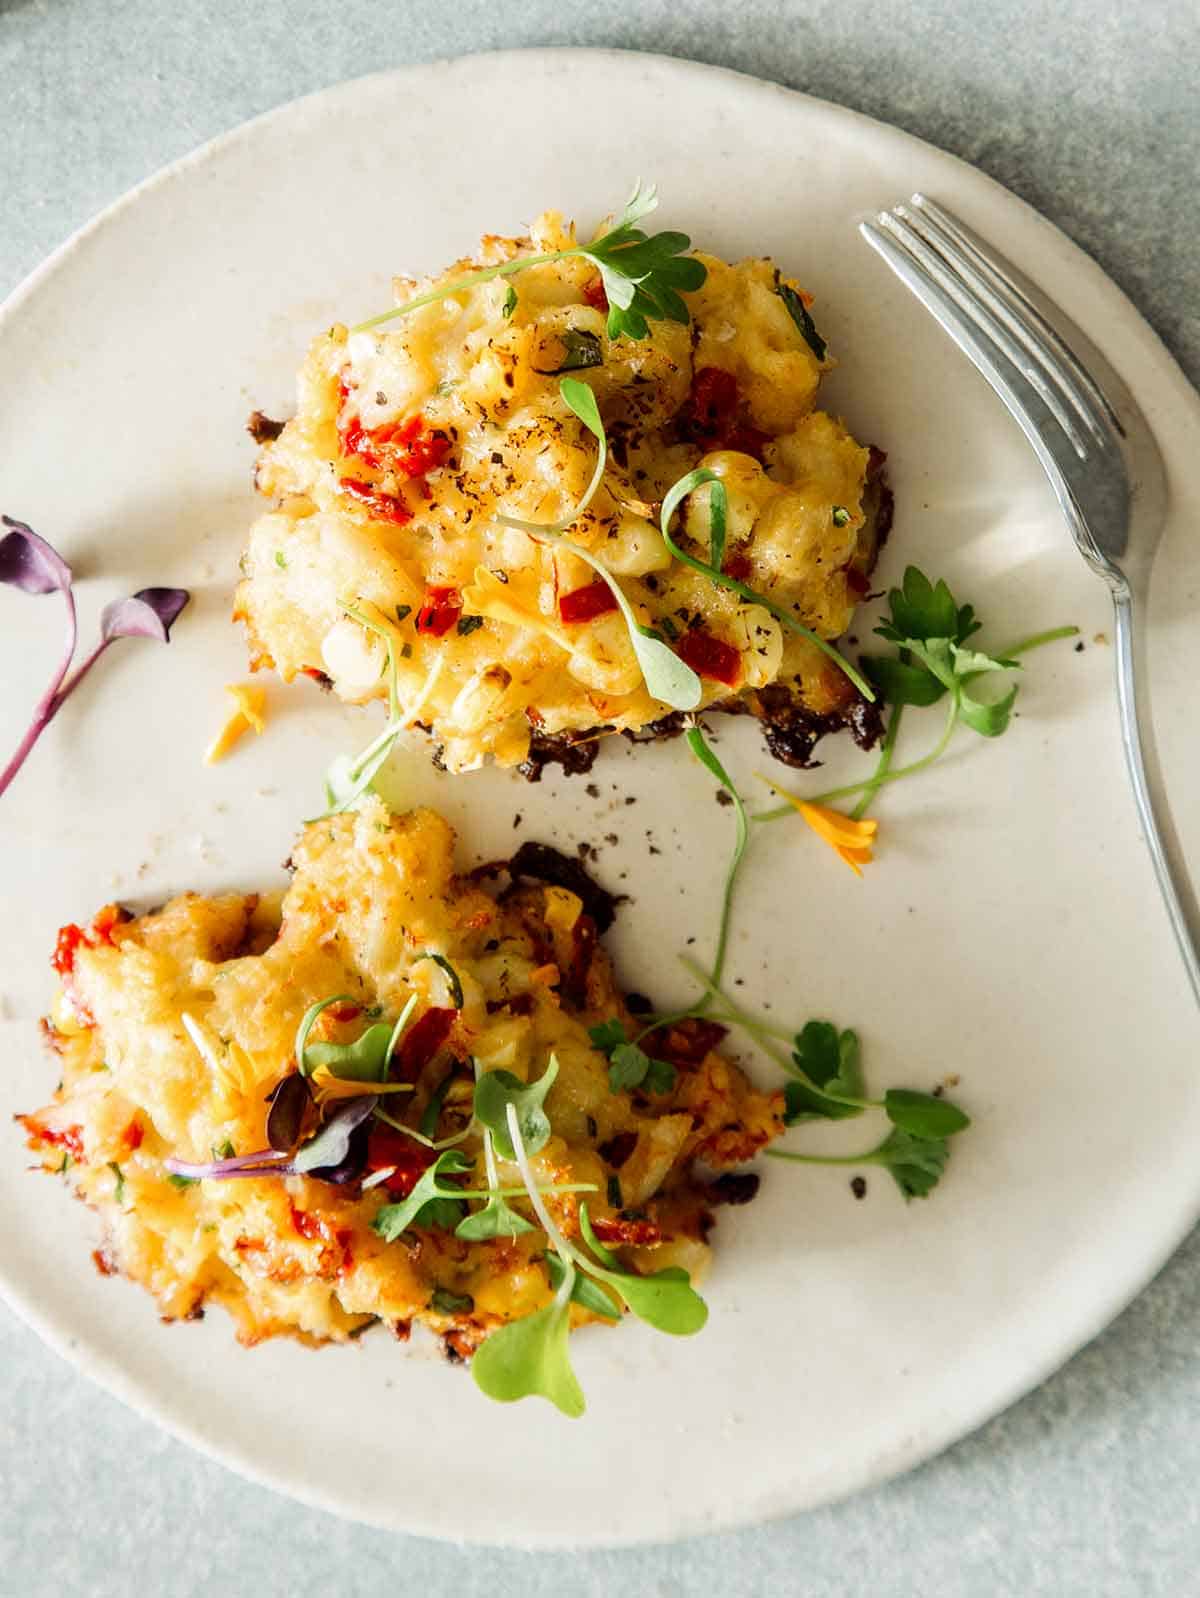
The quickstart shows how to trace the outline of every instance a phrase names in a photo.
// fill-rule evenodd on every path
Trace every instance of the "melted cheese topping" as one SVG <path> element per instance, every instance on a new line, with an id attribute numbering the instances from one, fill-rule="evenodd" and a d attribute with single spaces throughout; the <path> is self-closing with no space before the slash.
<path id="1" fill-rule="evenodd" d="M 292 1070 L 295 1029 L 310 1004 L 332 995 L 350 995 L 361 1008 L 324 1012 L 311 1037 L 344 1043 L 360 1035 L 368 1009 L 392 1021 L 415 994 L 415 1018 L 453 1005 L 450 981 L 428 952 L 443 954 L 460 978 L 464 1001 L 442 1046 L 415 1072 L 415 1091 L 389 1095 L 388 1112 L 415 1125 L 434 1091 L 450 1077 L 437 1135 L 449 1136 L 469 1122 L 474 1062 L 528 1079 L 541 1075 L 552 1052 L 561 1068 L 546 1103 L 554 1134 L 532 1162 L 540 1184 L 594 1183 L 588 1208 L 637 1269 L 676 1263 L 702 1275 L 712 1193 L 693 1166 L 721 1169 L 747 1159 L 781 1130 L 782 1097 L 758 1094 L 712 1047 L 716 1032 L 673 1033 L 658 1049 L 677 1059 L 677 1085 L 663 1096 L 610 1092 L 605 1058 L 589 1042 L 588 1027 L 618 1015 L 636 1032 L 577 896 L 556 886 L 513 889 L 498 900 L 453 870 L 454 833 L 429 810 L 396 819 L 372 800 L 358 811 L 308 825 L 293 854 L 294 880 L 283 900 L 231 894 L 209 899 L 185 894 L 154 914 L 121 923 L 110 910 L 77 936 L 62 1001 L 46 1026 L 63 1078 L 50 1106 L 24 1119 L 32 1148 L 103 1216 L 107 1237 L 102 1259 L 149 1288 L 167 1319 L 190 1317 L 209 1299 L 229 1309 L 245 1342 L 284 1332 L 314 1341 L 343 1340 L 378 1318 L 405 1334 L 413 1320 L 425 1322 L 467 1354 L 488 1330 L 549 1300 L 543 1233 L 469 1244 L 442 1227 L 420 1226 L 385 1244 L 369 1224 L 390 1196 L 383 1187 L 336 1186 L 303 1176 L 171 1182 L 164 1159 L 205 1162 L 230 1145 L 239 1155 L 266 1147 L 267 1095 Z M 547 1198 L 558 1225 L 577 1237 L 579 1194 Z M 480 1139 L 473 1132 L 459 1146 L 473 1166 L 466 1185 L 487 1186 Z M 437 1289 L 467 1301 L 469 1308 L 435 1307 Z M 502 1186 L 520 1186 L 517 1167 L 499 1163 Z"/>
<path id="2" fill-rule="evenodd" d="M 716 639 L 731 665 L 722 677 L 702 676 L 705 705 L 745 695 L 769 683 L 787 683 L 816 714 L 838 710 L 852 697 L 845 677 L 808 641 L 782 629 L 774 617 L 671 558 L 656 523 L 666 489 L 697 465 L 720 473 L 732 498 L 728 550 L 744 580 L 826 639 L 838 637 L 848 625 L 875 547 L 863 503 L 869 457 L 839 421 L 814 409 L 820 376 L 833 364 L 810 349 L 779 295 L 780 276 L 765 258 L 731 265 L 703 254 L 708 280 L 688 298 L 691 327 L 656 320 L 644 341 L 608 340 L 595 269 L 579 257 L 529 268 L 511 280 L 517 305 L 505 316 L 509 280 L 492 280 L 363 334 L 336 327 L 314 340 L 300 374 L 297 414 L 261 455 L 255 481 L 272 506 L 251 528 L 234 613 L 246 623 L 254 665 L 328 677 L 339 696 L 356 702 L 384 695 L 384 646 L 344 613 L 352 604 L 393 634 L 407 720 L 428 727 L 451 771 L 524 760 L 532 736 L 644 727 L 665 713 L 646 691 L 623 621 L 613 610 L 565 621 L 562 600 L 597 580 L 580 558 L 496 521 L 498 514 L 546 524 L 568 515 L 591 479 L 597 445 L 558 392 L 567 333 L 586 338 L 602 362 L 575 373 L 592 386 L 612 444 L 605 482 L 569 533 L 617 576 L 638 618 L 677 641 L 696 629 Z M 438 282 L 447 282 L 474 267 L 571 246 L 575 234 L 547 212 L 524 240 L 488 238 L 477 261 L 459 261 Z M 705 495 L 696 494 L 678 536 L 706 555 L 709 537 Z M 400 304 L 429 286 L 399 279 Z"/>

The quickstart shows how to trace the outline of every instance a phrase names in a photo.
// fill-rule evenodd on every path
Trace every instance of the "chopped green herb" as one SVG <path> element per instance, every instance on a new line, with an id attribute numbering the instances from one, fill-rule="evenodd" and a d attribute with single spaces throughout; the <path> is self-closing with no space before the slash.
<path id="1" fill-rule="evenodd" d="M 235 1157 L 235 1148 L 231 1140 L 227 1138 L 219 1145 L 213 1145 L 211 1151 L 214 1160 L 218 1160 Z"/>
<path id="2" fill-rule="evenodd" d="M 502 308 L 502 315 L 505 320 L 510 319 L 518 304 L 518 297 L 515 289 L 510 283 L 506 287 L 506 293 Z"/>
<path id="3" fill-rule="evenodd" d="M 484 618 L 478 615 L 460 616 L 456 626 L 457 635 L 463 637 L 468 636 L 484 625 Z"/>
<path id="4" fill-rule="evenodd" d="M 448 1315 L 473 1311 L 475 1302 L 471 1295 L 459 1294 L 439 1287 L 435 1289 L 431 1297 L 430 1306 L 437 1313 Z"/>
<path id="5" fill-rule="evenodd" d="M 413 608 L 410 604 L 398 604 L 395 608 L 395 615 L 398 623 L 403 623 L 412 612 Z"/>
<path id="6" fill-rule="evenodd" d="M 286 555 L 281 551 L 276 551 L 274 557 L 276 566 L 281 569 L 286 569 L 288 565 Z"/>
<path id="7" fill-rule="evenodd" d="M 70 1153 L 64 1152 L 60 1163 L 56 1170 L 56 1174 L 64 1174 L 70 1170 L 73 1162 Z"/>
<path id="8" fill-rule="evenodd" d="M 619 1176 L 615 1173 L 609 1175 L 607 1182 L 606 1195 L 610 1207 L 619 1210 L 623 1208 L 624 1204 Z"/>
<path id="9" fill-rule="evenodd" d="M 184 1176 L 173 1173 L 168 1173 L 167 1180 L 169 1184 L 178 1189 L 185 1189 L 197 1185 L 199 1179 Z"/>
<path id="10" fill-rule="evenodd" d="M 109 1169 L 113 1172 L 115 1179 L 115 1198 L 118 1206 L 124 1206 L 125 1180 L 121 1166 L 115 1162 L 109 1162 Z"/>
<path id="11" fill-rule="evenodd" d="M 534 368 L 540 375 L 557 376 L 565 373 L 603 365 L 603 354 L 600 338 L 590 331 L 568 328 L 558 336 L 565 352 L 559 366 L 549 369 Z"/>
<path id="12" fill-rule="evenodd" d="M 777 286 L 776 292 L 782 300 L 793 322 L 818 361 L 825 361 L 827 353 L 827 344 L 818 332 L 806 305 L 800 294 L 789 286 L 781 282 Z"/>
<path id="13" fill-rule="evenodd" d="M 835 505 L 832 510 L 832 519 L 833 525 L 840 528 L 849 525 L 851 518 L 849 510 L 845 506 Z"/>
<path id="14" fill-rule="evenodd" d="M 444 956 L 438 952 L 428 951 L 416 956 L 417 961 L 428 960 L 432 961 L 440 967 L 448 979 L 452 1006 L 457 1010 L 462 1010 L 464 1003 L 464 994 L 460 979 L 454 968 Z"/>

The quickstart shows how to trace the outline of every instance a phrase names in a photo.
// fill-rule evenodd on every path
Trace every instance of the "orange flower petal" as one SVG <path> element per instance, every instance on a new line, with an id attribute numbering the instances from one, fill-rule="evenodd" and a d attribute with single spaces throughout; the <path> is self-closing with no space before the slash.
<path id="1" fill-rule="evenodd" d="M 862 876 L 861 865 L 873 861 L 873 845 L 878 829 L 878 821 L 856 819 L 828 806 L 801 800 L 767 778 L 763 778 L 771 788 L 795 808 L 808 825 L 858 876 Z"/>

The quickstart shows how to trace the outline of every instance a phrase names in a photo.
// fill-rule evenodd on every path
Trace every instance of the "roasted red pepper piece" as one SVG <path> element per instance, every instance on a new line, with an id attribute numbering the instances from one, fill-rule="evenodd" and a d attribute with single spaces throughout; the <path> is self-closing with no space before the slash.
<path id="1" fill-rule="evenodd" d="M 559 596 L 558 606 L 561 620 L 565 623 L 582 623 L 618 609 L 617 602 L 607 584 L 600 578 L 587 585 Z"/>
<path id="2" fill-rule="evenodd" d="M 400 1046 L 394 1058 L 400 1081 L 413 1081 L 444 1044 L 454 1025 L 458 1012 L 453 1009 L 433 1007 L 425 1011 L 403 1036 Z"/>
<path id="3" fill-rule="evenodd" d="M 409 1196 L 421 1174 L 436 1160 L 436 1153 L 394 1129 L 377 1125 L 372 1128 L 368 1145 L 367 1164 L 370 1171 L 395 1167 L 393 1172 L 382 1184 L 393 1197 L 404 1198 Z"/>
<path id="4" fill-rule="evenodd" d="M 592 1223 L 594 1233 L 601 1243 L 616 1246 L 650 1246 L 662 1242 L 662 1231 L 656 1223 L 646 1220 L 625 1220 L 618 1217 L 596 1217 Z"/>
<path id="5" fill-rule="evenodd" d="M 368 484 L 352 478 L 340 478 L 339 483 L 341 490 L 372 511 L 379 519 L 390 521 L 397 525 L 403 525 L 412 520 L 412 512 L 400 498 L 384 493 Z"/>
<path id="6" fill-rule="evenodd" d="M 439 637 L 448 632 L 457 622 L 463 608 L 462 596 L 456 588 L 444 586 L 432 586 L 427 589 L 425 602 L 418 612 L 415 624 L 417 632 Z"/>
<path id="7" fill-rule="evenodd" d="M 605 312 L 610 308 L 603 282 L 601 276 L 597 276 L 588 280 L 583 289 L 583 298 L 586 303 L 593 308 Z"/>
<path id="8" fill-rule="evenodd" d="M 79 948 L 85 941 L 85 935 L 82 928 L 76 924 L 71 923 L 60 928 L 57 935 L 55 947 L 51 960 L 52 967 L 57 974 L 65 977 L 73 972 L 76 956 Z"/>
<path id="9" fill-rule="evenodd" d="M 680 642 L 677 651 L 681 659 L 698 674 L 731 686 L 736 685 L 741 675 L 741 658 L 738 650 L 701 629 L 687 632 Z"/>

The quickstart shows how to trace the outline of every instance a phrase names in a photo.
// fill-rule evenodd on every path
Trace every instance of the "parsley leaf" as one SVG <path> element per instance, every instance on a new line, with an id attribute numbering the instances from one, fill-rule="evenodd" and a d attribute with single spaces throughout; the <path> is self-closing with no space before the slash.
<path id="1" fill-rule="evenodd" d="M 934 638 L 950 639 L 959 645 L 981 627 L 970 605 L 959 608 L 945 580 L 939 580 L 935 586 L 919 568 L 911 565 L 905 571 L 901 587 L 890 589 L 888 596 L 890 615 L 875 631 L 877 635 L 901 644 L 911 639 L 923 641 Z"/>
<path id="2" fill-rule="evenodd" d="M 948 1157 L 948 1144 L 944 1138 L 931 1139 L 917 1137 L 896 1126 L 882 1144 L 864 1158 L 864 1162 L 883 1166 L 893 1178 L 906 1199 L 928 1196 L 942 1176 Z"/>
<path id="3" fill-rule="evenodd" d="M 676 1081 L 676 1071 L 669 1062 L 653 1058 L 628 1038 L 624 1023 L 618 1019 L 610 1019 L 589 1029 L 589 1037 L 595 1047 L 609 1058 L 608 1080 L 611 1093 L 616 1093 L 644 1086 L 649 1092 L 664 1094 L 673 1091 Z"/>
<path id="4" fill-rule="evenodd" d="M 477 615 L 467 615 L 460 617 L 456 625 L 456 634 L 461 637 L 467 637 L 484 626 L 484 617 Z"/>
<path id="5" fill-rule="evenodd" d="M 937 1140 L 953 1135 L 970 1125 L 970 1118 L 949 1100 L 929 1094 L 903 1089 L 889 1089 L 884 1095 L 884 1108 L 894 1126 L 918 1139 Z"/>
<path id="6" fill-rule="evenodd" d="M 517 307 L 518 299 L 516 291 L 510 283 L 506 287 L 506 293 L 501 312 L 503 318 L 508 321 Z"/>
<path id="7" fill-rule="evenodd" d="M 115 1180 L 114 1196 L 118 1206 L 124 1207 L 125 1180 L 121 1166 L 116 1162 L 109 1162 L 109 1169 L 113 1172 Z"/>
<path id="8" fill-rule="evenodd" d="M 792 1060 L 804 1079 L 788 1082 L 785 1091 L 785 1124 L 790 1125 L 813 1119 L 842 1119 L 860 1115 L 865 1107 L 859 1040 L 855 1031 L 840 1031 L 828 1021 L 812 1020 L 797 1034 Z M 857 1102 L 844 1104 L 844 1098 Z"/>

